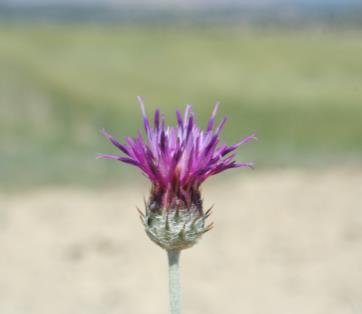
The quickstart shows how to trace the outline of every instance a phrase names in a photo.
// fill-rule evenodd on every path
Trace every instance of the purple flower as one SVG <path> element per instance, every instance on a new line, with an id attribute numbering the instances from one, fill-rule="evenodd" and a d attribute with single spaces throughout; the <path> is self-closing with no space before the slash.
<path id="1" fill-rule="evenodd" d="M 143 115 L 143 122 L 146 136 L 145 140 L 139 130 L 137 138 L 125 137 L 126 144 L 122 144 L 103 129 L 102 134 L 115 146 L 122 152 L 122 156 L 105 154 L 99 154 L 98 157 L 117 160 L 137 167 L 152 181 L 151 201 L 150 199 L 151 208 L 189 208 L 193 205 L 201 208 L 201 201 L 199 187 L 208 177 L 233 168 L 251 167 L 253 162 L 239 163 L 234 160 L 234 151 L 243 144 L 255 139 L 255 134 L 246 137 L 239 142 L 231 146 L 221 145 L 219 135 L 227 119 L 224 117 L 218 126 L 214 128 L 215 118 L 218 108 L 218 104 L 216 104 L 209 121 L 206 130 L 200 129 L 196 123 L 191 105 L 186 106 L 184 116 L 176 110 L 177 126 L 171 127 L 165 125 L 165 116 L 157 109 L 154 114 L 153 127 L 147 117 L 142 97 L 138 97 Z"/>

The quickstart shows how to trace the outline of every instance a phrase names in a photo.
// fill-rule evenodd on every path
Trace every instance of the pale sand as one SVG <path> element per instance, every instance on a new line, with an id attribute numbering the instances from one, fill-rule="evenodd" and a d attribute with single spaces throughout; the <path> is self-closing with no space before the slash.
<path id="1" fill-rule="evenodd" d="M 204 189 L 205 206 L 216 203 L 212 217 L 216 227 L 204 237 L 197 246 L 184 252 L 182 256 L 183 314 L 218 314 L 225 313 L 260 314 L 362 314 L 362 171 L 345 170 L 318 172 L 294 171 L 264 172 L 243 171 L 240 179 L 213 178 Z M 57 188 L 7 195 L 0 193 L 0 314 L 147 314 L 168 314 L 167 278 L 165 253 L 146 238 L 134 206 L 143 207 L 142 196 L 147 191 L 146 182 L 142 188 L 122 187 L 101 191 L 62 189 Z"/>

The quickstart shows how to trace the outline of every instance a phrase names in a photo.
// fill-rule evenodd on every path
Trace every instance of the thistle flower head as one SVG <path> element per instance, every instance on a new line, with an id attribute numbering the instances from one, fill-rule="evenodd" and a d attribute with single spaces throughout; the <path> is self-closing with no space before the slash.
<path id="1" fill-rule="evenodd" d="M 147 116 L 142 98 L 138 96 L 143 116 L 143 122 L 146 136 L 144 139 L 140 131 L 136 138 L 125 137 L 126 144 L 122 144 L 103 129 L 102 133 L 107 139 L 122 152 L 122 156 L 117 155 L 101 154 L 97 157 L 117 160 L 138 167 L 150 180 L 152 185 L 150 198 L 146 207 L 146 215 L 144 219 L 146 230 L 152 240 L 167 249 L 176 249 L 188 247 L 194 244 L 201 234 L 208 230 L 204 223 L 207 215 L 203 213 L 202 203 L 200 193 L 200 186 L 208 177 L 233 168 L 251 167 L 253 163 L 239 163 L 234 160 L 234 151 L 241 145 L 255 138 L 255 134 L 246 137 L 239 142 L 233 145 L 220 144 L 220 133 L 227 119 L 223 118 L 218 126 L 214 127 L 218 104 L 216 104 L 205 131 L 198 127 L 195 120 L 191 105 L 187 105 L 183 116 L 177 109 L 176 114 L 177 126 L 173 127 L 166 126 L 164 114 L 160 114 L 159 108 L 155 111 L 152 126 Z M 163 224 L 165 243 L 160 243 L 160 230 L 158 226 Z M 161 220 L 156 223 L 157 227 L 154 231 L 152 228 L 157 220 Z M 193 239 L 187 240 L 188 235 Z"/>

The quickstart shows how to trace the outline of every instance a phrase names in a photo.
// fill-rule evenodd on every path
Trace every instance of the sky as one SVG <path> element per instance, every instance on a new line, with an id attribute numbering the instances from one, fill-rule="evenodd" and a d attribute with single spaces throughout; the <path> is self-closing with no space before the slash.
<path id="1" fill-rule="evenodd" d="M 150 5 L 173 6 L 205 6 L 245 5 L 260 6 L 274 4 L 324 4 L 328 5 L 329 4 L 333 5 L 337 4 L 341 5 L 352 4 L 362 4 L 362 0 L 175 0 L 171 1 L 167 0 L 0 0 L 0 3 L 15 4 L 63 4 L 67 3 L 90 4 L 106 4 L 123 5 L 127 4 L 142 5 L 152 6 Z"/>

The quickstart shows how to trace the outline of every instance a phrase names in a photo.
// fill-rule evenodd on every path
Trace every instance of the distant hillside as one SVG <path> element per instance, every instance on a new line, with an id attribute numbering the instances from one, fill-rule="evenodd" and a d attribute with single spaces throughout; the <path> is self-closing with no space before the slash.
<path id="1" fill-rule="evenodd" d="M 205 23 L 248 24 L 264 26 L 283 26 L 287 25 L 298 26 L 306 26 L 325 25 L 362 27 L 362 3 L 352 3 L 348 6 L 337 3 L 322 4 L 324 3 L 314 4 L 305 2 L 297 5 L 268 4 L 257 6 L 244 5 L 202 6 L 192 7 L 188 6 L 173 8 L 161 6 L 146 6 L 97 4 L 88 5 L 76 4 L 43 4 L 33 5 L 19 4 L 15 5 L 10 3 L 0 4 L 0 21 L 10 21 L 14 22 L 31 21 L 81 22 L 116 23 L 189 23 L 200 24 Z"/>

